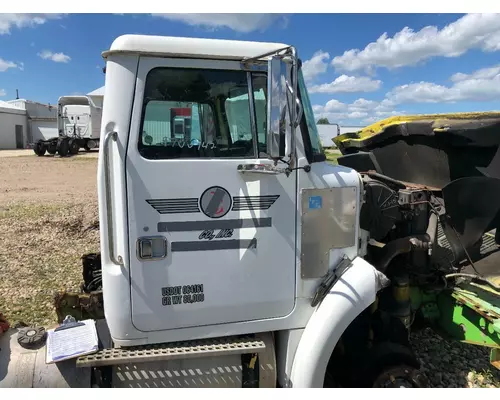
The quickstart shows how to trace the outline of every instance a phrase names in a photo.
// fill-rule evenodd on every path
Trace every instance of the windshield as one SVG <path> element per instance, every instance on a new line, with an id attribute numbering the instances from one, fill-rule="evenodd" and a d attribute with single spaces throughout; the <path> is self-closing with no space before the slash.
<path id="1" fill-rule="evenodd" d="M 303 108 L 304 115 L 306 123 L 311 146 L 313 158 L 317 155 L 323 155 L 324 151 L 321 142 L 318 130 L 315 122 L 313 109 L 310 101 L 306 85 L 302 73 L 302 68 L 299 71 L 299 78 L 298 83 L 300 94 L 301 101 Z"/>

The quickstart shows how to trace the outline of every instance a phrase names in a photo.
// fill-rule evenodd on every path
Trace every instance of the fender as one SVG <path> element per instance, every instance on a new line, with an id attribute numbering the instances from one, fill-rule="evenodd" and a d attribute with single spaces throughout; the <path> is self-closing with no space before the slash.
<path id="1" fill-rule="evenodd" d="M 330 290 L 323 300 L 317 307 L 307 324 L 298 345 L 293 362 L 289 383 L 291 387 L 306 388 L 322 388 L 327 366 L 330 358 L 339 339 L 350 324 L 358 315 L 375 301 L 377 292 L 384 286 L 384 282 L 387 278 L 362 258 L 356 257 L 348 268 Z"/>

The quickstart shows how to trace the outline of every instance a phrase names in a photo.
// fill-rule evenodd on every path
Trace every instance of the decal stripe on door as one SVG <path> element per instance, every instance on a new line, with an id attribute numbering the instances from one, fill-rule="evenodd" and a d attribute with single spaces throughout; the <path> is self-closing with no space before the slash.
<path id="1" fill-rule="evenodd" d="M 227 240 L 205 241 L 201 241 L 197 242 L 193 241 L 187 242 L 171 242 L 171 251 L 174 252 L 201 251 L 221 250 L 244 249 L 253 249 L 257 248 L 257 239 L 253 238 L 254 239 L 237 239 Z"/>
<path id="2" fill-rule="evenodd" d="M 251 228 L 272 227 L 272 218 L 268 218 L 244 219 L 213 220 L 205 221 L 159 222 L 157 226 L 158 232 L 176 232 L 197 231 L 201 231 L 209 229 L 234 229 Z"/>

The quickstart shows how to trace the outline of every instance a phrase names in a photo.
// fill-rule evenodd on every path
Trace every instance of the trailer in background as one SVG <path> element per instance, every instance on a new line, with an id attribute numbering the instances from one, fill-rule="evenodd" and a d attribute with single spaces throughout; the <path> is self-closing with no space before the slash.
<path id="1" fill-rule="evenodd" d="M 58 132 L 58 136 L 47 140 L 41 139 L 37 141 L 34 147 L 34 151 L 38 156 L 42 156 L 47 152 L 53 155 L 58 154 L 63 157 L 78 154 L 79 150 L 83 148 L 88 151 L 99 147 L 102 109 L 96 106 L 90 97 L 86 96 L 61 96 L 58 101 L 57 128 Z"/>

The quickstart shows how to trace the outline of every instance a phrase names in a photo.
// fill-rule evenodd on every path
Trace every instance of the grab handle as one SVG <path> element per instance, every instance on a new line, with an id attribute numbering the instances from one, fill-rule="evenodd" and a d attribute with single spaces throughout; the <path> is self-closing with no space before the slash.
<path id="1" fill-rule="evenodd" d="M 116 259 L 114 252 L 114 242 L 113 221 L 111 199 L 110 171 L 109 164 L 109 155 L 108 150 L 109 144 L 111 140 L 116 141 L 117 139 L 117 132 L 113 131 L 107 133 L 105 137 L 102 149 L 104 157 L 104 172 L 105 176 L 106 198 L 107 225 L 108 235 L 108 249 L 110 258 L 113 263 L 119 266 L 123 265 L 123 260 L 119 255 Z"/>

